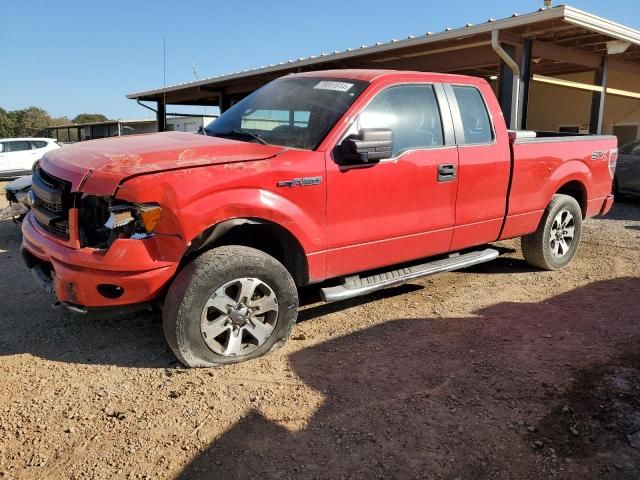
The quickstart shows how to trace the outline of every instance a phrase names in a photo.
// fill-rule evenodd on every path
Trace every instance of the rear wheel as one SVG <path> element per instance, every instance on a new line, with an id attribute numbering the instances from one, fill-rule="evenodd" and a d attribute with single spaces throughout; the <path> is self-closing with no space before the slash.
<path id="1" fill-rule="evenodd" d="M 202 367 L 241 362 L 260 356 L 283 344 L 296 320 L 298 304 L 297 290 L 291 276 L 284 266 L 272 257 L 258 250 L 239 246 L 224 246 L 206 252 L 193 260 L 180 272 L 171 286 L 165 300 L 163 315 L 163 324 L 166 339 L 177 358 L 184 364 L 191 367 Z"/>
<path id="2" fill-rule="evenodd" d="M 530 265 L 547 270 L 558 270 L 569 264 L 575 255 L 581 238 L 582 216 L 581 208 L 575 199 L 567 195 L 557 194 L 552 199 L 544 213 L 538 229 L 534 233 L 522 237 L 521 242 L 524 258 Z"/>

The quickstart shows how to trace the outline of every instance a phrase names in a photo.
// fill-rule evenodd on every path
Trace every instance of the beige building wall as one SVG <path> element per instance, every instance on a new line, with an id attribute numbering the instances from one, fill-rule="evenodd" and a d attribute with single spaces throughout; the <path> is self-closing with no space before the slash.
<path id="1" fill-rule="evenodd" d="M 588 129 L 590 117 L 592 92 L 532 81 L 530 87 L 530 92 L 527 129 L 557 131 L 562 126 L 578 125 Z M 614 126 L 628 125 L 636 127 L 640 126 L 640 99 L 634 99 L 608 94 L 606 99 L 604 125 L 604 133 L 610 134 L 614 133 Z M 608 87 L 640 93 L 640 76 L 613 71 L 609 71 Z M 565 75 L 558 77 L 568 80 L 590 84 L 594 84 L 594 76 L 593 72 Z M 637 130 L 636 139 L 640 137 L 640 129 Z M 626 129 L 627 136 L 630 129 Z"/>

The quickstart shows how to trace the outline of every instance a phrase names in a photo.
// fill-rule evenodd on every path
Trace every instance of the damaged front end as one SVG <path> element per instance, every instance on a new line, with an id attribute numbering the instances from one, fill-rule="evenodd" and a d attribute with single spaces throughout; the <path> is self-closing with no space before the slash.
<path id="1" fill-rule="evenodd" d="M 177 269 L 179 257 L 184 249 L 183 241 L 173 236 L 155 234 L 155 230 L 164 215 L 159 204 L 128 201 L 109 195 L 98 195 L 78 191 L 71 182 L 52 175 L 39 166 L 33 176 L 31 211 L 22 223 L 24 261 L 38 283 L 57 297 L 57 304 L 80 313 L 95 309 L 131 306 L 135 309 L 145 307 L 158 298 Z"/>
<path id="2" fill-rule="evenodd" d="M 85 195 L 79 201 L 79 230 L 81 246 L 103 249 L 107 249 L 115 240 L 120 238 L 143 239 L 152 236 L 156 227 L 162 216 L 162 210 L 159 205 L 148 203 L 143 204 L 126 202 L 108 197 L 103 197 L 92 195 Z"/>

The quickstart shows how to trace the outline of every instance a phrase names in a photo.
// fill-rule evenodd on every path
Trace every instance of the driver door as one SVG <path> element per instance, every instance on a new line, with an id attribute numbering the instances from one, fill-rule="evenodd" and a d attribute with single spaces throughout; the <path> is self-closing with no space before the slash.
<path id="1" fill-rule="evenodd" d="M 458 152 L 454 141 L 449 108 L 441 86 L 429 84 L 404 84 L 390 86 L 378 92 L 363 109 L 358 118 L 342 138 L 356 133 L 362 128 L 378 128 L 391 129 L 393 136 L 392 157 L 373 164 L 341 165 L 337 163 L 334 152 L 327 152 L 327 233 L 328 237 L 327 278 L 335 277 L 447 252 L 451 243 L 455 219 L 457 183 Z"/>

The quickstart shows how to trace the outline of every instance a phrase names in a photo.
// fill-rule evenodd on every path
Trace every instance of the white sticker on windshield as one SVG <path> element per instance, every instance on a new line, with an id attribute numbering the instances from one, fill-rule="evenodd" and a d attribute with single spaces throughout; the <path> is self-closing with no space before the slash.
<path id="1" fill-rule="evenodd" d="M 353 84 L 345 82 L 333 81 L 320 81 L 316 86 L 315 84 L 314 89 L 330 90 L 342 92 L 346 92 L 350 90 L 353 86 Z"/>

